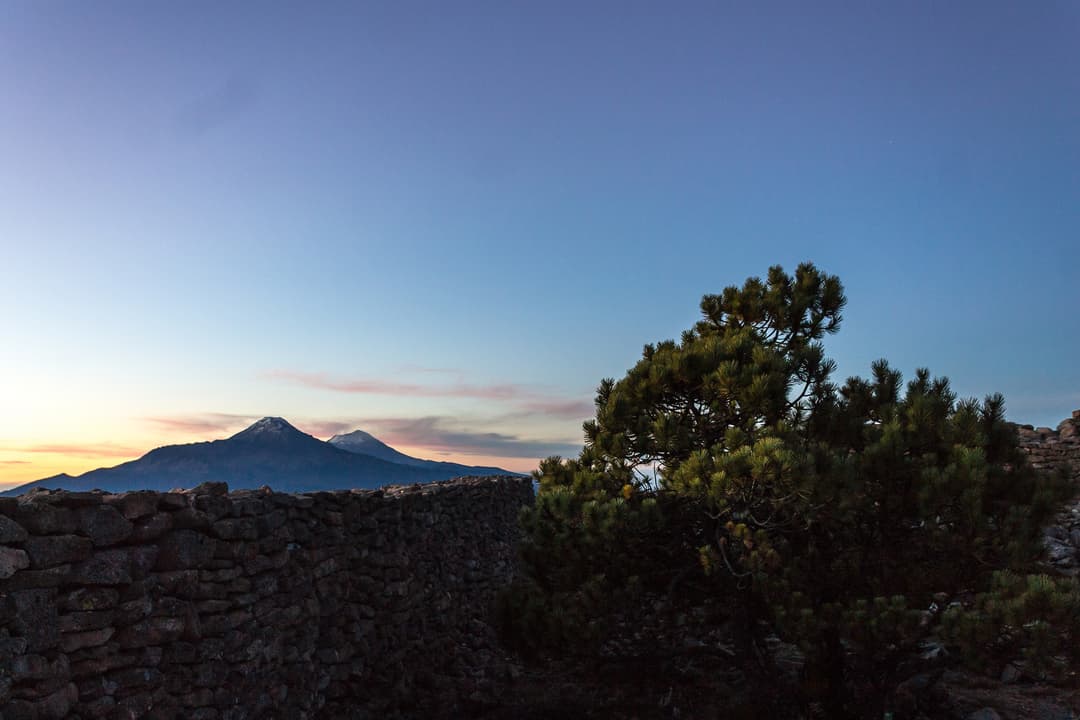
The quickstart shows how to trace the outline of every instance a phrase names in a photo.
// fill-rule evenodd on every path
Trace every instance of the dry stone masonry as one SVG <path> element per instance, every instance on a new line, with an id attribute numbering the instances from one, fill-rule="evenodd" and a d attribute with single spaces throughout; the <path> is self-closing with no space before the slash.
<path id="1" fill-rule="evenodd" d="M 347 491 L 292 495 L 263 490 L 228 493 L 224 483 L 166 493 L 36 492 L 16 498 L 0 498 L 0 719 L 33 720 L 108 718 L 203 719 L 432 716 L 461 714 L 490 690 L 503 668 L 489 617 L 494 593 L 513 576 L 518 510 L 533 497 L 529 478 L 487 477 L 369 491 Z"/>
<path id="2" fill-rule="evenodd" d="M 1025 449 L 1035 467 L 1048 471 L 1063 469 L 1068 473 L 1076 488 L 1080 491 L 1080 410 L 1072 412 L 1072 417 L 1061 422 L 1056 430 L 1045 427 L 1035 428 L 1029 425 L 1018 427 L 1021 447 Z M 1056 518 L 1056 522 L 1045 530 L 1044 537 L 1048 561 L 1061 572 L 1072 576 L 1080 575 L 1080 495 Z"/>

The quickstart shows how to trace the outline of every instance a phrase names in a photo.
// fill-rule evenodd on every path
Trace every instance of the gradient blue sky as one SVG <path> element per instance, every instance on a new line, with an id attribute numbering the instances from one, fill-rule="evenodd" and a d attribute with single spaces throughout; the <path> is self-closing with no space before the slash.
<path id="1" fill-rule="evenodd" d="M 117 463 L 157 445 L 227 436 L 263 414 L 283 415 L 319 437 L 361 426 L 409 453 L 530 469 L 545 454 L 575 452 L 598 379 L 623 374 L 647 342 L 676 336 L 696 319 L 699 297 L 780 263 L 790 269 L 807 258 L 843 279 L 850 299 L 843 330 L 826 347 L 847 377 L 883 355 L 909 375 L 920 365 L 950 376 L 962 396 L 1003 391 L 1013 420 L 1053 425 L 1080 404 L 1080 3 L 1047 2 L 439 3 L 3 2 L 0 9 L 0 485 Z"/>

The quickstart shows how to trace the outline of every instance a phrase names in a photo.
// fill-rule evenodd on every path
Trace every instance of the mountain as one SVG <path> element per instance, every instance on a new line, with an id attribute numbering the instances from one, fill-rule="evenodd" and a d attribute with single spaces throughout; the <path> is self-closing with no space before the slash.
<path id="1" fill-rule="evenodd" d="M 232 489 L 255 488 L 266 485 L 281 493 L 354 488 L 375 488 L 389 484 L 406 484 L 437 481 L 463 475 L 514 474 L 497 468 L 484 468 L 419 460 L 403 455 L 372 437 L 373 447 L 385 457 L 345 449 L 303 433 L 281 418 L 266 417 L 227 439 L 157 448 L 138 459 L 114 467 L 97 469 L 77 476 L 63 474 L 21 485 L 0 495 L 15 496 L 37 487 L 77 490 L 101 489 L 112 492 L 146 489 L 161 491 L 179 487 L 189 488 L 208 481 L 225 481 Z M 396 454 L 412 462 L 406 463 L 385 459 Z"/>
<path id="2" fill-rule="evenodd" d="M 354 453 L 367 455 L 396 464 L 448 472 L 458 475 L 514 474 L 499 468 L 480 466 L 469 466 L 448 462 L 420 459 L 405 454 L 387 445 L 365 431 L 358 430 L 345 434 L 334 435 L 328 442 L 341 449 Z"/>

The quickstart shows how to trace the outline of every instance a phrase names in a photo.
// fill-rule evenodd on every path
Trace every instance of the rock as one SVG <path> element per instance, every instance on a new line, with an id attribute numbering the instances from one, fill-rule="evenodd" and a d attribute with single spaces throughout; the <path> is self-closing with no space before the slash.
<path id="1" fill-rule="evenodd" d="M 7 658 L 11 658 L 15 656 L 27 653 L 28 644 L 25 638 L 19 637 L 0 637 L 0 657 Z"/>
<path id="2" fill-rule="evenodd" d="M 919 643 L 920 660 L 931 665 L 938 665 L 944 663 L 948 658 L 949 654 L 944 645 L 934 640 L 928 640 Z"/>
<path id="3" fill-rule="evenodd" d="M 157 511 L 159 494 L 151 491 L 137 491 L 114 495 L 107 495 L 104 499 L 105 503 L 118 508 L 122 516 L 128 520 L 136 520 L 153 514 Z"/>
<path id="4" fill-rule="evenodd" d="M 172 514 L 161 512 L 143 518 L 137 521 L 129 541 L 136 543 L 146 543 L 158 539 L 173 527 Z"/>
<path id="5" fill-rule="evenodd" d="M 1074 554 L 1074 550 L 1072 546 L 1058 541 L 1048 541 L 1046 544 L 1047 556 L 1051 562 L 1055 564 L 1064 563 L 1073 559 Z"/>
<path id="6" fill-rule="evenodd" d="M 100 610 L 78 611 L 60 615 L 58 619 L 58 627 L 61 633 L 82 632 L 104 628 L 112 625 L 116 617 L 116 611 L 111 609 Z"/>
<path id="7" fill-rule="evenodd" d="M 27 554 L 24 550 L 4 546 L 0 546 L 0 579 L 4 579 L 12 577 L 17 571 L 25 569 L 30 566 L 30 561 Z"/>
<path id="8" fill-rule="evenodd" d="M 78 700 L 78 689 L 73 683 L 69 683 L 36 704 L 36 717 L 40 720 L 61 720 L 68 717 L 71 708 Z"/>
<path id="9" fill-rule="evenodd" d="M 30 533 L 37 535 L 60 534 L 69 534 L 75 532 L 77 525 L 76 516 L 72 509 L 52 506 L 31 500 L 19 503 L 16 519 L 20 525 Z"/>
<path id="10" fill-rule="evenodd" d="M 90 539 L 74 535 L 55 535 L 53 536 L 38 536 L 28 539 L 24 545 L 30 560 L 32 569 L 44 569 L 63 564 L 82 561 L 90 557 L 94 545 Z"/>
<path id="11" fill-rule="evenodd" d="M 235 539 L 254 540 L 259 537 L 258 524 L 254 518 L 228 518 L 219 520 L 213 523 L 212 529 L 215 535 L 219 538 L 229 540 Z"/>
<path id="12" fill-rule="evenodd" d="M 28 535 L 27 531 L 18 523 L 14 520 L 4 515 L 0 515 L 0 544 L 16 544 L 21 543 L 27 539 Z"/>
<path id="13" fill-rule="evenodd" d="M 163 617 L 161 618 L 151 618 L 122 629 L 117 636 L 117 640 L 122 648 L 138 648 L 150 645 L 160 645 L 178 640 L 185 631 L 185 624 L 183 619 Z"/>
<path id="14" fill-rule="evenodd" d="M 18 590 L 53 588 L 59 587 L 67 577 L 71 570 L 71 565 L 62 565 L 44 570 L 21 570 L 5 582 L 4 587 L 5 591 L 10 592 Z"/>
<path id="15" fill-rule="evenodd" d="M 206 564 L 214 555 L 214 540 L 193 530 L 173 530 L 160 540 L 160 549 L 156 564 L 156 569 L 164 571 L 179 570 L 197 568 Z"/>
<path id="16" fill-rule="evenodd" d="M 88 631 L 68 633 L 62 634 L 60 638 L 60 646 L 64 653 L 71 653 L 84 648 L 101 646 L 108 642 L 112 637 L 116 631 L 113 627 L 106 627 Z"/>
<path id="17" fill-rule="evenodd" d="M 37 708 L 35 704 L 25 700 L 20 699 L 13 700 L 6 704 L 4 708 L 3 720 L 38 720 Z"/>
<path id="18" fill-rule="evenodd" d="M 123 516 L 117 508 L 111 505 L 101 505 L 79 509 L 77 513 L 78 528 L 85 535 L 90 538 L 95 547 L 103 547 L 117 544 L 128 538 L 133 533 L 133 524 Z"/>
<path id="19" fill-rule="evenodd" d="M 116 607 L 119 601 L 119 594 L 115 589 L 96 587 L 94 588 L 79 588 L 69 593 L 61 598 L 59 604 L 60 609 L 66 611 L 87 611 L 107 609 Z"/>
<path id="20" fill-rule="evenodd" d="M 56 660 L 50 660 L 41 655 L 33 654 L 24 654 L 12 658 L 10 672 L 14 681 L 22 683 L 28 680 L 49 680 L 67 677 L 69 669 L 68 658 L 64 655 L 60 655 Z"/>
<path id="21" fill-rule="evenodd" d="M 1046 527 L 1043 531 L 1046 542 L 1050 543 L 1054 541 L 1063 542 L 1067 542 L 1069 537 L 1069 532 L 1065 527 L 1055 525 Z"/>
<path id="22" fill-rule="evenodd" d="M 182 529 L 205 530 L 209 528 L 213 522 L 213 518 L 206 513 L 191 507 L 186 507 L 171 514 L 172 526 L 176 529 Z"/>
<path id="23" fill-rule="evenodd" d="M 191 494 L 197 496 L 201 495 L 224 496 L 228 495 L 228 485 L 224 482 L 205 482 L 190 490 Z"/>
<path id="24" fill-rule="evenodd" d="M 966 720 L 1002 720 L 1000 715 L 993 709 L 988 707 L 984 707 L 969 714 L 966 718 Z"/>
<path id="25" fill-rule="evenodd" d="M 1075 418 L 1065 420 L 1059 424 L 1058 429 L 1059 437 L 1063 439 L 1077 437 L 1080 433 L 1078 430 L 1077 418 Z"/>
<path id="26" fill-rule="evenodd" d="M 140 580 L 145 578 L 152 571 L 155 566 L 159 551 L 158 547 L 152 545 L 133 548 L 130 550 L 130 554 L 132 566 L 132 575 L 135 580 Z"/>
<path id="27" fill-rule="evenodd" d="M 195 509 L 206 514 L 214 521 L 227 516 L 231 513 L 232 505 L 227 496 L 223 494 L 196 494 L 193 504 Z"/>
<path id="28" fill-rule="evenodd" d="M 1021 670 L 1015 665 L 1011 663 L 1006 665 L 1001 674 L 1000 679 L 1003 683 L 1009 684 L 1017 682 L 1021 677 Z"/>
<path id="29" fill-rule="evenodd" d="M 28 652 L 35 653 L 55 647 L 59 639 L 56 605 L 56 591 L 52 589 L 36 589 L 11 592 L 8 596 L 16 609 L 16 615 L 10 624 L 16 635 L 26 639 Z"/>
<path id="30" fill-rule="evenodd" d="M 132 560 L 130 550 L 125 549 L 97 550 L 91 558 L 72 567 L 69 582 L 90 585 L 110 585 L 127 584 L 132 582 Z"/>

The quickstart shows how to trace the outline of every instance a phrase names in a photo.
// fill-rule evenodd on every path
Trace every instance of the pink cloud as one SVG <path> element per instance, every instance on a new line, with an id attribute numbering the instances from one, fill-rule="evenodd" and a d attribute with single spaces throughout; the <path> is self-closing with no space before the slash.
<path id="1" fill-rule="evenodd" d="M 317 438 L 324 438 L 339 434 L 347 433 L 358 428 L 358 421 L 323 419 L 302 419 L 293 423 L 296 428 Z"/>
<path id="2" fill-rule="evenodd" d="M 593 415 L 595 411 L 594 402 L 585 400 L 565 400 L 551 399 L 537 400 L 522 403 L 520 407 L 523 411 L 534 414 L 548 415 L 563 418 L 578 418 L 585 419 Z"/>
<path id="3" fill-rule="evenodd" d="M 520 386 L 511 384 L 493 385 L 473 385 L 461 383 L 444 386 L 436 386 L 397 382 L 378 379 L 333 379 L 322 373 L 308 373 L 289 371 L 273 371 L 266 374 L 267 377 L 309 387 L 347 393 L 370 394 L 416 397 L 448 397 L 505 400 L 512 400 L 530 394 Z"/>
<path id="4" fill-rule="evenodd" d="M 457 427 L 458 423 L 454 418 L 434 416 L 415 418 L 379 418 L 363 420 L 362 427 L 387 444 L 424 448 L 439 454 L 461 454 L 511 458 L 544 458 L 552 455 L 575 456 L 581 449 L 580 443 L 524 437 L 507 433 L 474 431 Z"/>
<path id="5" fill-rule="evenodd" d="M 275 380 L 317 389 L 356 394 L 386 395 L 398 397 L 455 398 L 490 400 L 513 403 L 520 413 L 548 415 L 563 418 L 583 419 L 592 415 L 594 409 L 592 401 L 552 396 L 522 384 L 471 384 L 462 382 L 440 385 L 432 385 L 402 382 L 373 378 L 344 379 L 331 377 L 323 373 L 310 373 L 282 370 L 268 372 L 264 376 Z M 431 368 L 426 371 L 437 373 L 454 371 Z"/>
<path id="6" fill-rule="evenodd" d="M 137 457 L 143 455 L 145 450 L 115 445 L 110 443 L 88 444 L 71 444 L 60 443 L 56 444 L 44 444 L 15 448 L 4 448 L 16 452 L 65 455 L 84 457 Z"/>
<path id="7" fill-rule="evenodd" d="M 209 434 L 225 432 L 240 429 L 258 419 L 254 416 L 219 413 L 206 413 L 202 414 L 168 417 L 149 417 L 148 421 L 169 432 L 188 434 Z"/>

